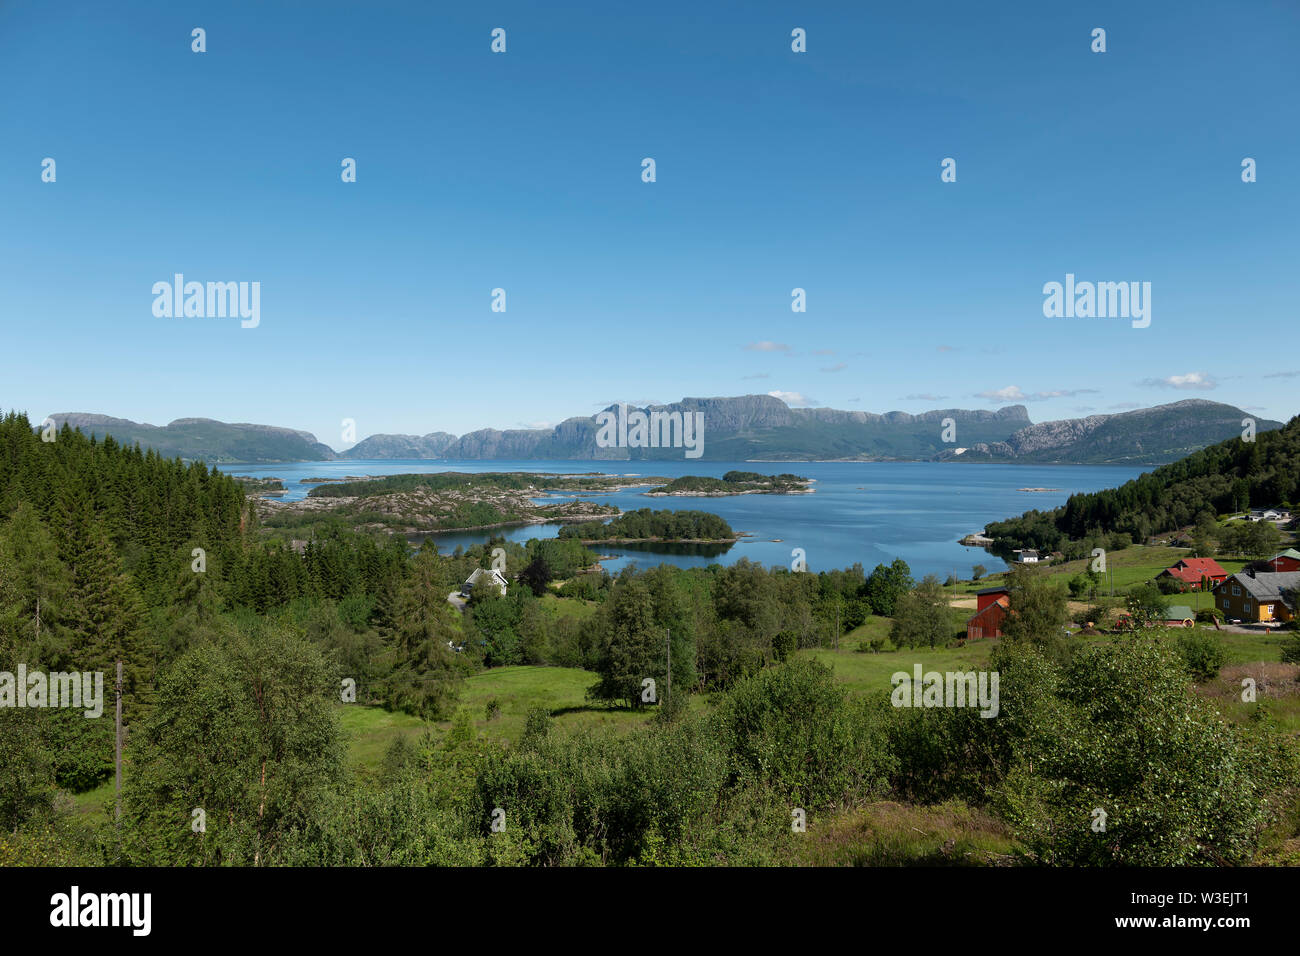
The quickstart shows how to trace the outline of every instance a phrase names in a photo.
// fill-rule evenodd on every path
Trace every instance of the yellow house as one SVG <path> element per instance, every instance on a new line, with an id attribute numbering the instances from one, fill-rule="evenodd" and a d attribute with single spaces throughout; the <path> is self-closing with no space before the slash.
<path id="1" fill-rule="evenodd" d="M 1284 572 L 1260 572 L 1245 570 L 1229 577 L 1213 589 L 1215 605 L 1227 618 L 1253 622 L 1289 621 L 1295 618 L 1297 607 L 1297 592 L 1300 588 L 1300 571 Z"/>

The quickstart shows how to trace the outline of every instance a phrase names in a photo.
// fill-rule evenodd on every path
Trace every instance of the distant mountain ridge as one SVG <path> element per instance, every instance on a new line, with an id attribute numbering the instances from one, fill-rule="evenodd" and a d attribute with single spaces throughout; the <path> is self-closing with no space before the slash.
<path id="1" fill-rule="evenodd" d="M 917 460 L 1097 464 L 1160 464 L 1241 433 L 1245 411 L 1230 405 L 1193 399 L 1128 412 L 1033 424 L 1023 404 L 992 410 L 941 409 L 916 414 L 894 411 L 881 414 L 825 408 L 793 408 L 771 395 L 686 399 L 666 405 L 628 406 L 626 411 L 701 413 L 705 422 L 702 461 Z M 162 427 L 82 412 L 50 416 L 92 434 L 156 449 L 166 456 L 222 462 L 266 463 L 338 459 L 595 460 L 663 460 L 683 458 L 683 448 L 598 447 L 596 416 L 570 418 L 553 427 L 541 429 L 480 429 L 458 437 L 442 431 L 424 435 L 374 434 L 339 454 L 305 431 L 246 423 L 229 424 L 202 418 L 180 418 Z M 1279 429 L 1281 422 L 1258 418 L 1256 431 Z"/>
<path id="2" fill-rule="evenodd" d="M 201 459 L 210 462 L 274 463 L 292 461 L 332 460 L 338 457 L 334 450 L 316 440 L 314 435 L 305 431 L 251 423 L 227 423 L 205 418 L 180 418 L 163 427 L 90 413 L 59 413 L 49 416 L 59 428 L 66 423 L 88 435 L 103 437 L 110 434 L 117 443 L 153 448 L 166 458 L 179 457 L 190 460 Z"/>
<path id="3" fill-rule="evenodd" d="M 1100 415 L 1034 424 L 1018 430 L 1005 441 L 972 445 L 960 456 L 950 453 L 943 458 L 1034 463 L 1131 464 L 1157 464 L 1173 461 L 1228 438 L 1241 437 L 1246 419 L 1254 420 L 1256 432 L 1279 429 L 1283 423 L 1265 419 L 1257 419 L 1232 406 L 1199 399 L 1192 399 L 1111 415 Z"/>

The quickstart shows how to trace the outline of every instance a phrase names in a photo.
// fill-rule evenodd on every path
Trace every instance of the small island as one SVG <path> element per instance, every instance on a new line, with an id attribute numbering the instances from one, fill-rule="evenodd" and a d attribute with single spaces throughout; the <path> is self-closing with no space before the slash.
<path id="1" fill-rule="evenodd" d="M 810 486 L 815 480 L 788 473 L 772 476 L 752 472 L 732 470 L 726 473 L 721 479 L 701 476 L 686 476 L 675 479 L 642 494 L 653 497 L 675 496 L 716 497 L 749 494 L 809 494 L 814 491 Z"/>
<path id="2" fill-rule="evenodd" d="M 283 496 L 286 492 L 282 479 L 270 477 L 266 478 L 258 478 L 247 476 L 231 476 L 241 484 L 246 494 L 252 497 L 271 498 Z"/>
<path id="3" fill-rule="evenodd" d="M 680 511 L 639 509 L 631 512 L 626 512 L 607 522 L 600 520 L 567 524 L 558 531 L 558 538 L 576 538 L 584 544 L 602 543 L 625 544 L 668 542 L 686 544 L 734 543 L 740 537 L 723 518 L 708 512 L 685 510 Z"/>

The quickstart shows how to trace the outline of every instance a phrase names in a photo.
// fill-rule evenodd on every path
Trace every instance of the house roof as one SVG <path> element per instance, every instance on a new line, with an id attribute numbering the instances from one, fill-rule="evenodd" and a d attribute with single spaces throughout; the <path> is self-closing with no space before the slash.
<path id="1" fill-rule="evenodd" d="M 975 593 L 978 595 L 982 595 L 994 593 L 1005 592 L 1009 593 L 1009 588 L 1005 586 L 994 586 L 979 590 Z"/>
<path id="2" fill-rule="evenodd" d="M 1227 577 L 1227 572 L 1212 558 L 1189 558 L 1181 560 L 1174 565 L 1162 572 L 1187 583 L 1198 583 L 1202 577 Z"/>
<path id="3" fill-rule="evenodd" d="M 480 567 L 475 569 L 466 580 L 466 584 L 472 584 L 479 580 L 482 576 L 487 575 L 495 579 L 497 583 L 504 585 L 508 583 L 504 575 L 498 569 L 485 569 Z"/>
<path id="4" fill-rule="evenodd" d="M 1233 574 L 1229 580 L 1239 584 L 1257 601 L 1266 602 L 1283 601 L 1289 608 L 1294 605 L 1293 591 L 1300 587 L 1300 570 L 1290 572 L 1256 572 L 1253 576 L 1245 573 Z"/>
<path id="5" fill-rule="evenodd" d="M 973 614 L 967 621 L 968 625 L 980 618 L 992 615 L 995 608 L 1002 614 L 1008 613 L 1009 598 L 1000 598 Z"/>
<path id="6" fill-rule="evenodd" d="M 1300 552 L 1293 548 L 1289 548 L 1273 556 L 1272 560 L 1278 558 L 1289 558 L 1297 560 L 1300 560 Z"/>
<path id="7" fill-rule="evenodd" d="M 1183 605 L 1174 605 L 1169 607 L 1165 613 L 1165 620 L 1180 620 L 1194 619 L 1195 615 L 1191 607 Z"/>

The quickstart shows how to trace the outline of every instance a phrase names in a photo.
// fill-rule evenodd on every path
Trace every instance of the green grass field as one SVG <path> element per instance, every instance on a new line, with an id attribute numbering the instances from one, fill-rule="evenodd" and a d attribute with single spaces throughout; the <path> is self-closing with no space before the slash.
<path id="1" fill-rule="evenodd" d="M 1188 548 L 1135 545 L 1119 551 L 1108 552 L 1106 556 L 1107 566 L 1104 587 L 1114 587 L 1116 593 L 1133 585 L 1151 581 L 1158 573 L 1191 554 Z M 1053 566 L 1039 565 L 1047 574 L 1067 579 L 1086 571 L 1091 564 L 1093 558 L 1083 558 Z M 1005 572 L 998 572 L 986 576 L 978 582 L 962 581 L 954 588 L 950 586 L 947 590 L 962 595 L 972 594 L 983 588 L 1004 584 Z M 1217 562 L 1230 574 L 1240 571 L 1248 562 L 1243 559 L 1216 558 Z"/>
<path id="2" fill-rule="evenodd" d="M 598 676 L 582 669 L 538 666 L 512 666 L 489 669 L 464 680 L 457 709 L 467 711 L 478 733 L 486 738 L 515 743 L 522 734 L 528 711 L 539 706 L 551 712 L 556 728 L 564 733 L 603 726 L 624 730 L 644 725 L 655 714 L 652 708 L 639 711 L 587 701 L 586 692 Z M 398 736 L 417 740 L 427 727 L 439 738 L 450 728 L 450 721 L 427 722 L 415 716 L 356 705 L 339 705 L 338 712 L 349 741 L 348 760 L 353 769 L 373 770 L 381 764 L 384 754 Z M 496 699 L 500 712 L 489 720 L 487 704 Z M 707 706 L 703 699 L 692 699 L 692 708 Z"/>

